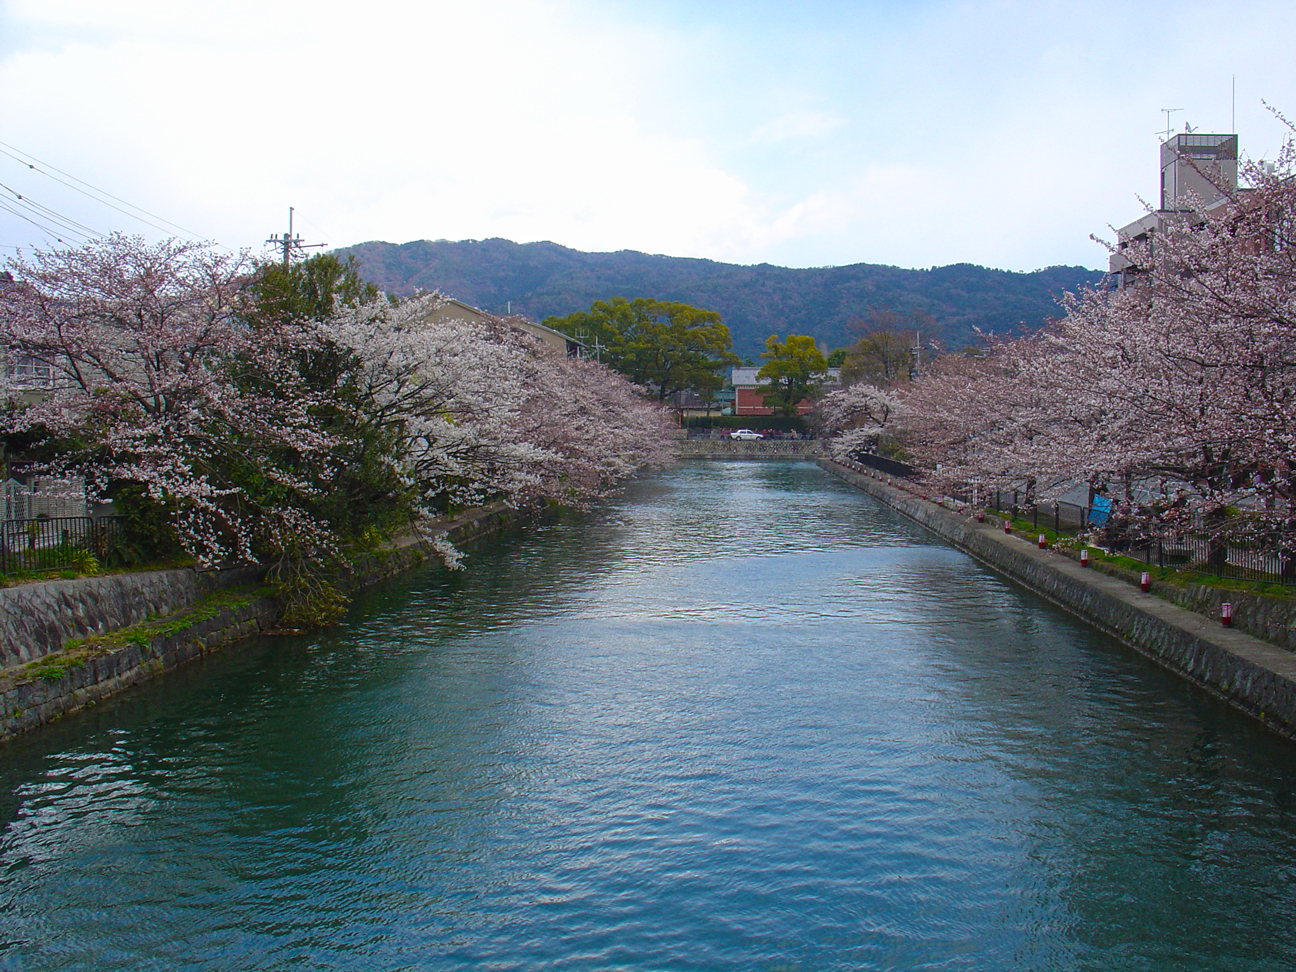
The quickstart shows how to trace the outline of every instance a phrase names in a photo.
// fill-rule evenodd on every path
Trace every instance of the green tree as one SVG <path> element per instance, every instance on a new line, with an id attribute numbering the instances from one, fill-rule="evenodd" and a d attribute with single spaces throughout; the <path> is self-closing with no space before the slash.
<path id="1" fill-rule="evenodd" d="M 360 276 L 354 255 L 344 261 L 331 254 L 318 254 L 288 266 L 278 262 L 261 264 L 249 288 L 255 300 L 255 319 L 261 323 L 305 320 L 326 321 L 333 315 L 336 303 L 353 306 L 377 300 L 381 294 L 378 288 Z"/>
<path id="2" fill-rule="evenodd" d="M 731 351 L 731 336 L 719 313 L 676 302 L 652 299 L 615 297 L 608 301 L 596 301 L 587 312 L 578 312 L 562 318 L 552 317 L 545 320 L 546 325 L 584 339 L 591 348 L 597 346 L 600 359 L 635 382 L 652 388 L 660 401 L 685 388 L 694 390 L 706 397 L 721 388 L 723 369 L 740 361 Z"/>
<path id="3" fill-rule="evenodd" d="M 792 417 L 798 415 L 798 403 L 818 394 L 827 373 L 828 364 L 812 336 L 790 334 L 785 342 L 780 342 L 777 335 L 771 335 L 766 342 L 767 351 L 760 356 L 766 360 L 756 377 L 770 380 L 771 389 L 763 394 L 766 405 L 774 408 L 776 414 Z"/>
<path id="4" fill-rule="evenodd" d="M 852 326 L 863 333 L 859 339 L 849 347 L 842 368 L 842 381 L 845 386 L 864 381 L 883 387 L 910 379 L 913 366 L 913 349 L 916 341 L 921 341 L 924 334 L 930 339 L 939 329 L 935 319 L 929 314 L 919 311 L 903 313 L 887 309 L 873 309 L 866 318 L 853 321 Z"/>
<path id="5" fill-rule="evenodd" d="M 338 536 L 348 539 L 362 535 L 368 527 L 395 528 L 410 516 L 415 502 L 408 484 L 395 475 L 388 457 L 398 450 L 399 431 L 375 419 L 371 405 L 358 389 L 356 379 L 362 365 L 356 353 L 325 336 L 300 344 L 293 355 L 301 386 L 326 400 L 311 411 L 320 428 L 333 436 L 336 443 L 327 468 L 318 471 L 323 479 L 311 505 L 312 511 L 330 524 Z M 344 261 L 331 254 L 319 254 L 288 266 L 276 262 L 261 265 L 248 288 L 255 300 L 249 318 L 256 327 L 292 326 L 300 322 L 329 322 L 338 307 L 368 305 L 383 298 L 378 288 L 361 277 L 353 255 Z M 280 384 L 274 376 L 266 376 L 268 388 Z"/>

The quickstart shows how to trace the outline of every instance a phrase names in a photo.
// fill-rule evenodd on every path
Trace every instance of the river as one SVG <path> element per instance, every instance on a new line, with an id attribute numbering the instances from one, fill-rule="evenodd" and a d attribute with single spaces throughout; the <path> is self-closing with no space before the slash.
<path id="1" fill-rule="evenodd" d="M 1296 749 L 806 463 L 698 462 L 645 478 L 591 512 L 559 516 L 473 545 L 463 573 L 427 568 L 360 599 L 340 627 L 307 638 L 267 639 L 191 667 L 0 749 L 0 969 L 1039 970 L 1277 970 L 1296 966 Z"/>

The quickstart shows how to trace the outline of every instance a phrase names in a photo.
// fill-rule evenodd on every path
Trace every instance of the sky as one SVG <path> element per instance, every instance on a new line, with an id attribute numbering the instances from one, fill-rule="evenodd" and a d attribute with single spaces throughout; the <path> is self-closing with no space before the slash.
<path id="1" fill-rule="evenodd" d="M 1273 158 L 1290 132 L 1265 104 L 1296 118 L 1296 72 L 1290 67 L 1296 5 L 1289 2 L 868 2 L 728 0 L 409 0 L 210 0 L 0 0 L 0 259 L 109 232 L 183 236 L 268 255 L 265 239 L 286 230 L 290 205 L 303 241 L 337 247 L 371 240 L 476 239 L 547 240 L 586 251 L 624 250 L 798 267 L 874 263 L 917 268 L 964 262 L 1020 271 L 1061 264 L 1104 268 L 1110 229 L 1138 218 L 1158 190 L 1157 147 L 1169 108 L 1174 129 L 1238 133 L 1245 157 Z"/>

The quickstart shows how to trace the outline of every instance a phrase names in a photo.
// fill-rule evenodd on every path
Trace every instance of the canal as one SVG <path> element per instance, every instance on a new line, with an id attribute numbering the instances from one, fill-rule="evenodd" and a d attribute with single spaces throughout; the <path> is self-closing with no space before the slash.
<path id="1" fill-rule="evenodd" d="M 697 463 L 646 478 L 590 513 L 555 518 L 472 547 L 466 572 L 425 569 L 359 601 L 342 626 L 307 638 L 271 639 L 203 663 L 0 749 L 0 969 L 1039 970 L 1267 970 L 1296 968 L 1296 750 L 806 463 Z"/>

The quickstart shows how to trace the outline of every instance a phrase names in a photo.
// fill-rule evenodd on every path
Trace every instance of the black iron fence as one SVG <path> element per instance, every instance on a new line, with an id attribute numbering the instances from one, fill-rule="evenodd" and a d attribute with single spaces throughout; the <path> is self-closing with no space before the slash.
<path id="1" fill-rule="evenodd" d="M 1274 551 L 1251 548 L 1208 533 L 1190 529 L 1168 529 L 1165 536 L 1147 536 L 1129 532 L 1109 505 L 1084 506 L 1062 501 L 1023 505 L 1020 491 L 993 492 L 993 501 L 986 503 L 997 511 L 1031 521 L 1035 527 L 1048 529 L 1057 534 L 1095 531 L 1102 546 L 1113 553 L 1120 553 L 1149 565 L 1213 577 L 1296 585 L 1296 559 Z"/>
<path id="2" fill-rule="evenodd" d="M 857 465 L 873 468 L 890 476 L 904 478 L 912 477 L 918 472 L 916 468 L 900 461 L 877 455 L 869 454 L 862 454 L 853 457 L 852 461 Z"/>
<path id="3" fill-rule="evenodd" d="M 100 566 L 107 564 L 123 538 L 121 518 L 117 516 L 92 517 L 86 516 L 44 517 L 32 519 L 13 519 L 0 521 L 0 574 L 78 568 L 88 566 L 90 556 Z"/>
<path id="4" fill-rule="evenodd" d="M 1096 544 L 1106 550 L 1154 566 L 1209 578 L 1224 578 L 1296 587 L 1296 557 L 1250 546 L 1194 528 L 1170 528 L 1163 524 L 1150 532 L 1144 527 L 1132 531 L 1130 522 L 1104 498 L 1090 506 L 1064 501 L 1034 502 L 1025 490 L 981 491 L 975 484 L 949 495 L 951 499 L 973 508 L 991 509 L 1007 517 L 1030 522 L 1036 529 L 1051 531 L 1055 536 L 1093 532 Z M 861 454 L 841 463 L 862 472 L 870 468 L 907 483 L 896 483 L 912 491 L 922 490 L 913 480 L 919 471 L 899 461 Z"/>

